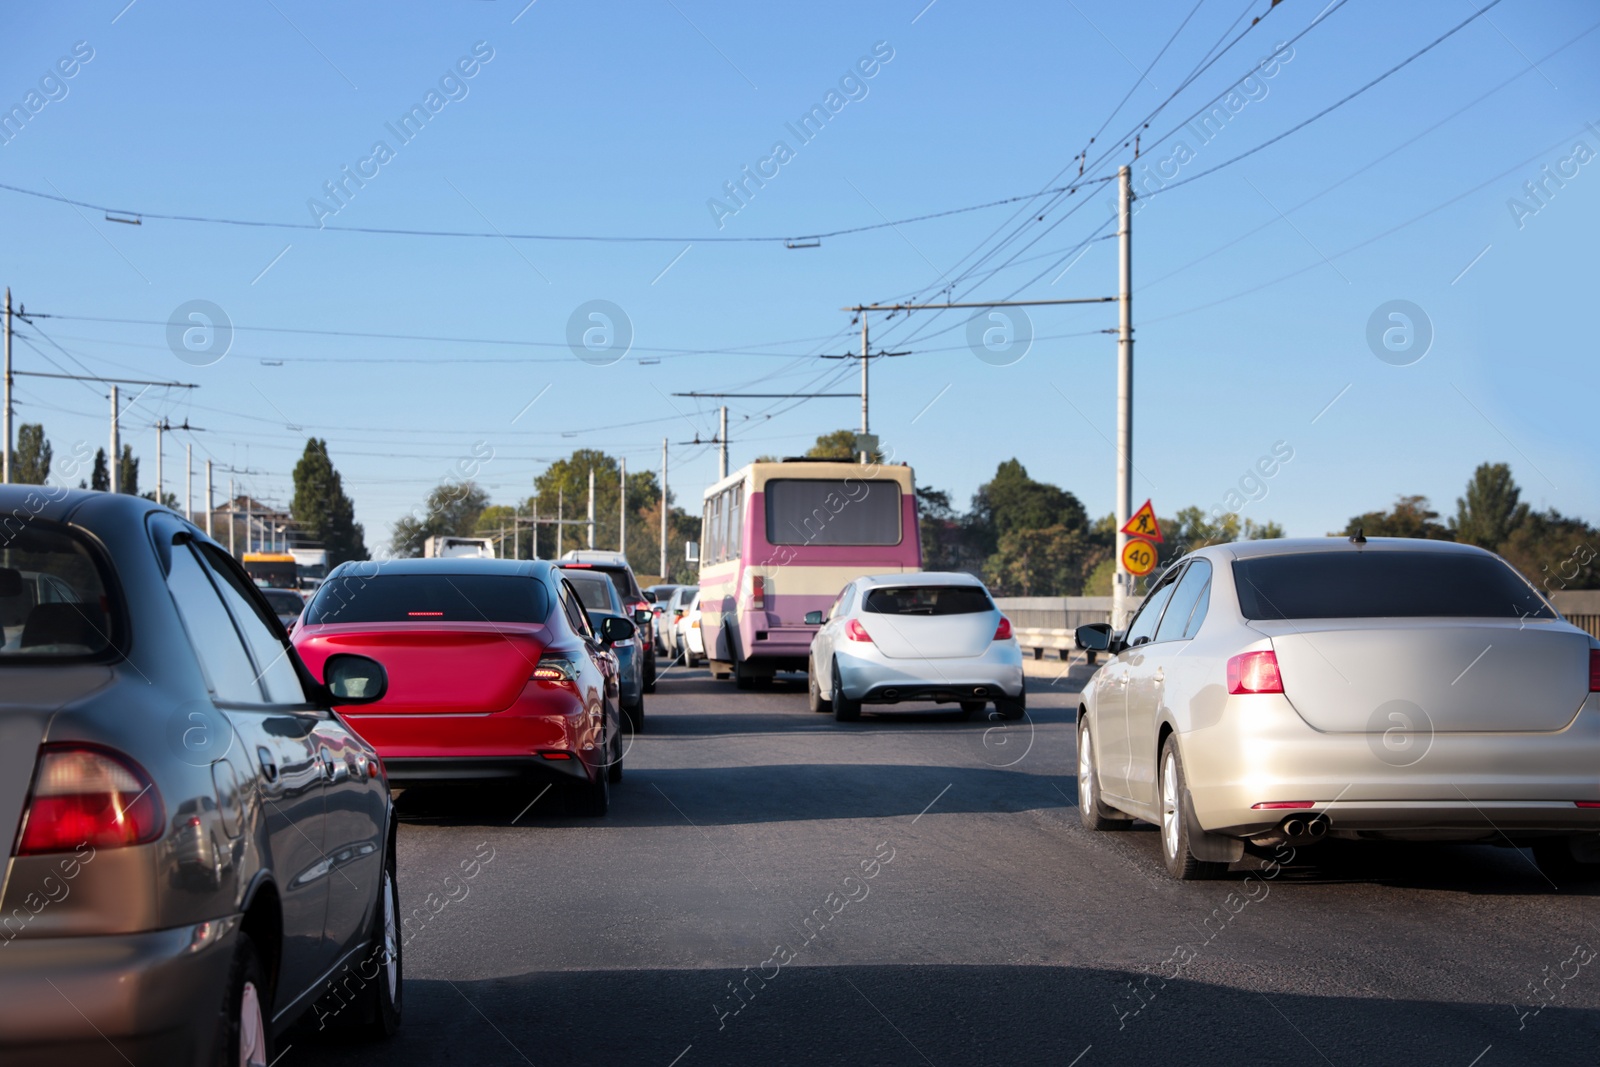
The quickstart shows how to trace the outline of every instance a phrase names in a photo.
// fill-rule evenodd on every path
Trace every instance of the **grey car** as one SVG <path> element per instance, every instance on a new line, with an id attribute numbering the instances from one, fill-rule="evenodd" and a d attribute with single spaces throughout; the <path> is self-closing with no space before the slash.
<path id="1" fill-rule="evenodd" d="M 0 485 L 0 512 L 11 516 L 0 535 L 0 818 L 13 844 L 0 880 L 0 1062 L 7 1064 L 267 1064 L 282 1030 L 314 1008 L 318 1025 L 383 1038 L 397 1029 L 402 999 L 394 829 L 386 777 L 374 751 L 328 709 L 378 699 L 388 684 L 383 667 L 367 657 L 342 657 L 325 665 L 327 684 L 309 674 L 262 595 L 228 553 L 166 507 L 128 495 Z"/>
<path id="2" fill-rule="evenodd" d="M 809 662 L 809 702 L 812 712 L 832 712 L 839 722 L 859 719 L 863 705 L 892 705 L 907 702 L 957 703 L 964 715 L 971 715 L 993 702 L 999 719 L 1020 719 L 1025 712 L 1026 698 L 1021 651 L 1009 624 L 980 580 L 966 573 L 917 572 L 861 577 L 847 584 L 828 613 L 810 612 L 804 621 L 819 628 L 812 641 Z"/>
<path id="3" fill-rule="evenodd" d="M 642 732 L 644 727 L 644 642 L 648 640 L 642 628 L 633 636 L 612 643 L 609 647 L 617 658 L 618 674 L 619 706 L 634 733 Z M 607 616 L 632 619 L 626 611 L 614 582 L 605 574 L 592 569 L 571 567 L 558 563 L 563 575 L 575 590 L 585 610 L 594 621 L 597 632 Z"/>
<path id="4" fill-rule="evenodd" d="M 1562 619 L 1522 576 L 1492 552 L 1451 542 L 1360 537 L 1261 541 L 1206 547 L 1179 560 L 1157 580 L 1123 633 L 1102 625 L 1079 628 L 1081 644 L 1114 655 L 1085 686 L 1079 711 L 1078 783 L 1080 816 L 1092 830 L 1120 829 L 1136 818 L 1158 824 L 1165 864 L 1178 879 L 1215 876 L 1247 851 L 1306 846 L 1325 839 L 1480 842 L 1531 847 L 1540 867 L 1558 884 L 1600 869 L 1600 643 Z"/>

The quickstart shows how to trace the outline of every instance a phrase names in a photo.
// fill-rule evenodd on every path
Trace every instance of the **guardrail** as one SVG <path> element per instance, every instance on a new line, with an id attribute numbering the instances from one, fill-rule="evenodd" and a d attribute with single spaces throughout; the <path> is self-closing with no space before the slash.
<path id="1" fill-rule="evenodd" d="M 1112 597 L 1015 597 L 995 599 L 995 604 L 1012 620 L 1013 630 L 1022 648 L 1032 651 L 1035 659 L 1042 659 L 1047 651 L 1055 651 L 1060 659 L 1068 660 L 1076 649 L 1074 634 L 1076 627 L 1089 623 L 1110 621 Z M 1556 609 L 1568 621 L 1600 640 L 1600 590 L 1554 591 L 1549 598 Z M 1095 653 L 1087 653 L 1089 664 L 1095 663 Z"/>

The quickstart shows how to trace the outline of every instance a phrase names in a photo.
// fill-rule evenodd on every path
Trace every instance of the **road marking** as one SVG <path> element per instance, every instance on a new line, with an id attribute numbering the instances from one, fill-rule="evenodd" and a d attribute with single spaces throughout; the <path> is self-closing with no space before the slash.
<path id="1" fill-rule="evenodd" d="M 926 814 L 952 786 L 953 782 L 944 787 L 940 792 L 922 811 L 918 816 L 913 819 L 913 824 Z"/>

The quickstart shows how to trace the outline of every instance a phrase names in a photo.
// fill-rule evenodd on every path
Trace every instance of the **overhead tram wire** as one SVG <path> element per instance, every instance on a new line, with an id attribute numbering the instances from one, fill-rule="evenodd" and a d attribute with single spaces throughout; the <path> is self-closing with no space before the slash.
<path id="1" fill-rule="evenodd" d="M 406 228 L 362 227 L 240 219 L 124 210 L 0 182 L 0 190 L 112 215 L 128 216 L 117 220 L 141 225 L 144 219 L 254 228 L 309 230 L 373 235 L 560 242 L 617 243 L 742 243 L 768 244 L 831 239 L 940 219 L 1037 198 L 1041 193 L 1025 194 L 894 220 L 835 229 L 831 231 L 785 235 L 733 236 L 701 235 L 686 236 L 626 235 L 572 235 L 433 230 Z"/>
<path id="2" fill-rule="evenodd" d="M 1503 0 L 1491 0 L 1486 5 L 1408 57 L 1337 101 L 1301 122 L 1271 138 L 1243 152 L 1212 167 L 1168 184 L 1143 198 L 1150 199 L 1214 173 L 1255 154 L 1305 128 L 1358 97 L 1432 50 L 1500 4 Z M 1186 120 L 1160 139 L 1170 136 L 1191 120 Z"/>
<path id="3" fill-rule="evenodd" d="M 1156 65 L 1207 0 L 1197 0 L 1194 6 L 1139 76 L 1134 81 L 1127 92 L 1107 116 L 1103 123 L 1090 139 L 1091 144 L 1102 134 L 1136 91 L 1141 83 L 1145 81 Z"/>

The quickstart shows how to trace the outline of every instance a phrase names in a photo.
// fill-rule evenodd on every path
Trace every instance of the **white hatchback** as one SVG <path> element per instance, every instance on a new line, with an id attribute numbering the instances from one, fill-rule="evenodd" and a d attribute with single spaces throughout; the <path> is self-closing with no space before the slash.
<path id="1" fill-rule="evenodd" d="M 811 645 L 808 671 L 810 708 L 819 713 L 833 712 L 839 721 L 858 720 L 863 704 L 890 705 L 906 702 L 958 703 L 964 716 L 976 713 L 992 701 L 1000 719 L 1022 718 L 1026 700 L 1021 651 L 1007 621 L 980 580 L 966 573 L 916 572 L 862 577 L 847 584 L 828 613 L 811 612 L 806 623 L 819 626 Z"/>

